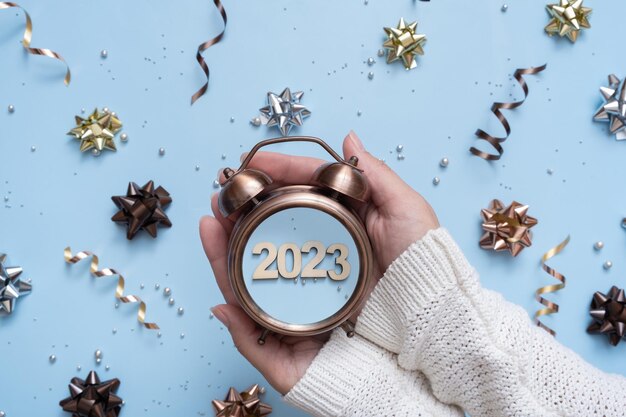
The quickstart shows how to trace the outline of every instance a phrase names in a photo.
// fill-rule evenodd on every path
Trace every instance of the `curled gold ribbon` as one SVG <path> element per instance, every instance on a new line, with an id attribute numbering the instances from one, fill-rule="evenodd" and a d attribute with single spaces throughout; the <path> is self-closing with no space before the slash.
<path id="1" fill-rule="evenodd" d="M 561 282 L 560 284 L 554 284 L 542 287 L 536 290 L 535 295 L 536 300 L 545 307 L 536 311 L 534 317 L 536 325 L 545 330 L 553 336 L 556 336 L 556 332 L 544 324 L 539 319 L 539 317 L 558 313 L 559 309 L 559 305 L 543 297 L 542 294 L 553 293 L 566 287 L 566 277 L 546 264 L 548 260 L 557 255 L 567 246 L 570 240 L 569 234 L 564 240 L 556 246 L 548 250 L 541 258 L 541 267 L 548 274 Z"/>
<path id="2" fill-rule="evenodd" d="M 31 48 L 32 30 L 32 21 L 28 13 L 24 8 L 17 4 L 12 2 L 0 2 L 0 9 L 17 8 L 21 9 L 24 13 L 26 21 L 26 25 L 22 41 L 22 45 L 27 52 L 34 55 L 41 55 L 56 59 L 64 63 L 66 67 L 66 73 L 64 79 L 65 85 L 69 85 L 71 80 L 71 74 L 69 66 L 63 57 L 59 54 L 49 49 L 37 48 Z"/>
<path id="3" fill-rule="evenodd" d="M 196 58 L 206 76 L 206 82 L 191 98 L 191 106 L 201 97 L 205 94 L 208 88 L 209 76 L 210 72 L 207 64 L 202 55 L 202 53 L 210 47 L 220 42 L 223 37 L 224 36 L 227 24 L 227 14 L 220 0 L 213 0 L 223 20 L 224 27 L 218 35 L 211 39 L 199 45 L 197 49 Z"/>
<path id="4" fill-rule="evenodd" d="M 89 251 L 81 251 L 72 256 L 71 247 L 66 247 L 64 250 L 64 258 L 67 263 L 75 264 L 86 258 L 91 257 L 90 272 L 97 278 L 105 276 L 118 276 L 118 281 L 115 296 L 117 299 L 123 303 L 139 303 L 139 307 L 137 315 L 137 320 L 146 328 L 156 330 L 160 327 L 155 323 L 151 323 L 145 322 L 146 310 L 146 304 L 140 297 L 133 295 L 124 296 L 125 281 L 123 276 L 113 268 L 105 268 L 99 271 L 99 260 L 97 255 Z"/>
<path id="5" fill-rule="evenodd" d="M 483 140 L 487 142 L 496 150 L 497 154 L 491 154 L 480 150 L 472 146 L 469 151 L 474 155 L 489 161 L 499 160 L 504 152 L 504 150 L 501 144 L 506 141 L 511 133 L 511 128 L 509 122 L 502 113 L 500 109 L 506 109 L 511 110 L 521 106 L 525 101 L 528 96 L 529 91 L 528 86 L 522 75 L 534 75 L 546 69 L 547 64 L 533 68 L 523 68 L 517 69 L 514 73 L 514 77 L 521 87 L 524 93 L 524 97 L 521 101 L 506 103 L 498 102 L 494 102 L 491 107 L 491 111 L 498 119 L 507 133 L 504 137 L 496 137 L 489 134 L 481 129 L 477 129 L 475 133 L 479 140 Z"/>

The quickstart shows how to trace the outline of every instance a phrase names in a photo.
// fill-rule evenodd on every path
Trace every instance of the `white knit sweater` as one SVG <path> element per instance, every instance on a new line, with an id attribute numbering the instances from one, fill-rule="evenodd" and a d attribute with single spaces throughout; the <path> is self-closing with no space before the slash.
<path id="1" fill-rule="evenodd" d="M 337 329 L 302 378 L 286 396 L 286 401 L 316 416 L 359 416 L 463 417 L 462 409 L 474 417 L 518 416 L 531 417 L 573 416 L 578 417 L 607 417 L 626 416 L 626 377 L 602 373 L 532 323 L 523 309 L 505 301 L 500 294 L 481 288 L 475 271 L 445 229 L 437 229 L 412 245 L 392 264 L 374 290 L 357 322 L 356 335 L 350 339 Z"/>

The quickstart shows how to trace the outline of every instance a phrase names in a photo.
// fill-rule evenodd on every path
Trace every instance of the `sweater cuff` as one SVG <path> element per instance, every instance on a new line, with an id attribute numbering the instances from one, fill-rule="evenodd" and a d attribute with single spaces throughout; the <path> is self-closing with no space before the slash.
<path id="1" fill-rule="evenodd" d="M 413 244 L 391 264 L 371 295 L 358 319 L 355 331 L 378 345 L 395 353 L 399 353 L 407 332 L 406 323 L 410 323 L 420 309 L 437 301 L 438 297 L 475 273 L 454 240 L 444 228 L 428 231 L 423 238 Z"/>
<path id="2" fill-rule="evenodd" d="M 343 410 L 366 391 L 367 379 L 379 366 L 384 357 L 390 354 L 357 335 L 349 339 L 343 330 L 336 329 L 329 340 L 318 354 L 301 379 L 284 398 L 288 403 L 316 416 L 326 416 L 333 417 L 341 415 Z"/>

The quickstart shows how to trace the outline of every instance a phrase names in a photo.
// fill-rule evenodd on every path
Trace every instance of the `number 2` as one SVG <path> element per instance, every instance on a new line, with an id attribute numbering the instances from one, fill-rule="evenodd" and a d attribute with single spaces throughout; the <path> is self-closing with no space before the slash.
<path id="1" fill-rule="evenodd" d="M 269 270 L 267 269 L 275 260 L 277 256 L 277 251 L 276 246 L 269 242 L 258 242 L 254 247 L 252 251 L 253 255 L 261 255 L 264 250 L 267 250 L 268 255 L 259 265 L 255 270 L 253 274 L 253 279 L 278 279 L 278 270 Z"/>
<path id="2" fill-rule="evenodd" d="M 323 260 L 325 256 L 325 251 L 324 244 L 319 241 L 306 241 L 302 247 L 302 253 L 309 253 L 312 249 L 316 249 L 316 254 L 304 267 L 301 274 L 301 278 L 325 278 L 327 275 L 327 271 L 322 269 L 315 269 Z"/>

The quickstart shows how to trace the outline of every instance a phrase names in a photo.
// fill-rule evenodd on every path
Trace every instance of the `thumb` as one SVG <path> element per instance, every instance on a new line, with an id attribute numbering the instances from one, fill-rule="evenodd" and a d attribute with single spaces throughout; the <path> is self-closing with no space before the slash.
<path id="1" fill-rule="evenodd" d="M 242 355 L 266 377 L 266 379 L 271 380 L 273 375 L 268 375 L 275 368 L 273 360 L 278 359 L 279 355 L 273 354 L 279 347 L 279 343 L 277 339 L 271 336 L 266 339 L 265 345 L 259 345 L 257 341 L 261 333 L 255 322 L 239 307 L 231 304 L 223 304 L 213 307 L 211 310 L 216 318 L 226 326 L 229 331 L 235 346 Z"/>
<path id="2" fill-rule="evenodd" d="M 363 170 L 370 186 L 372 202 L 378 207 L 385 205 L 396 199 L 401 198 L 408 192 L 414 192 L 388 165 L 368 152 L 359 138 L 354 131 L 350 131 L 344 140 L 343 145 L 344 158 L 348 159 L 352 156 L 358 157 L 358 168 Z"/>

